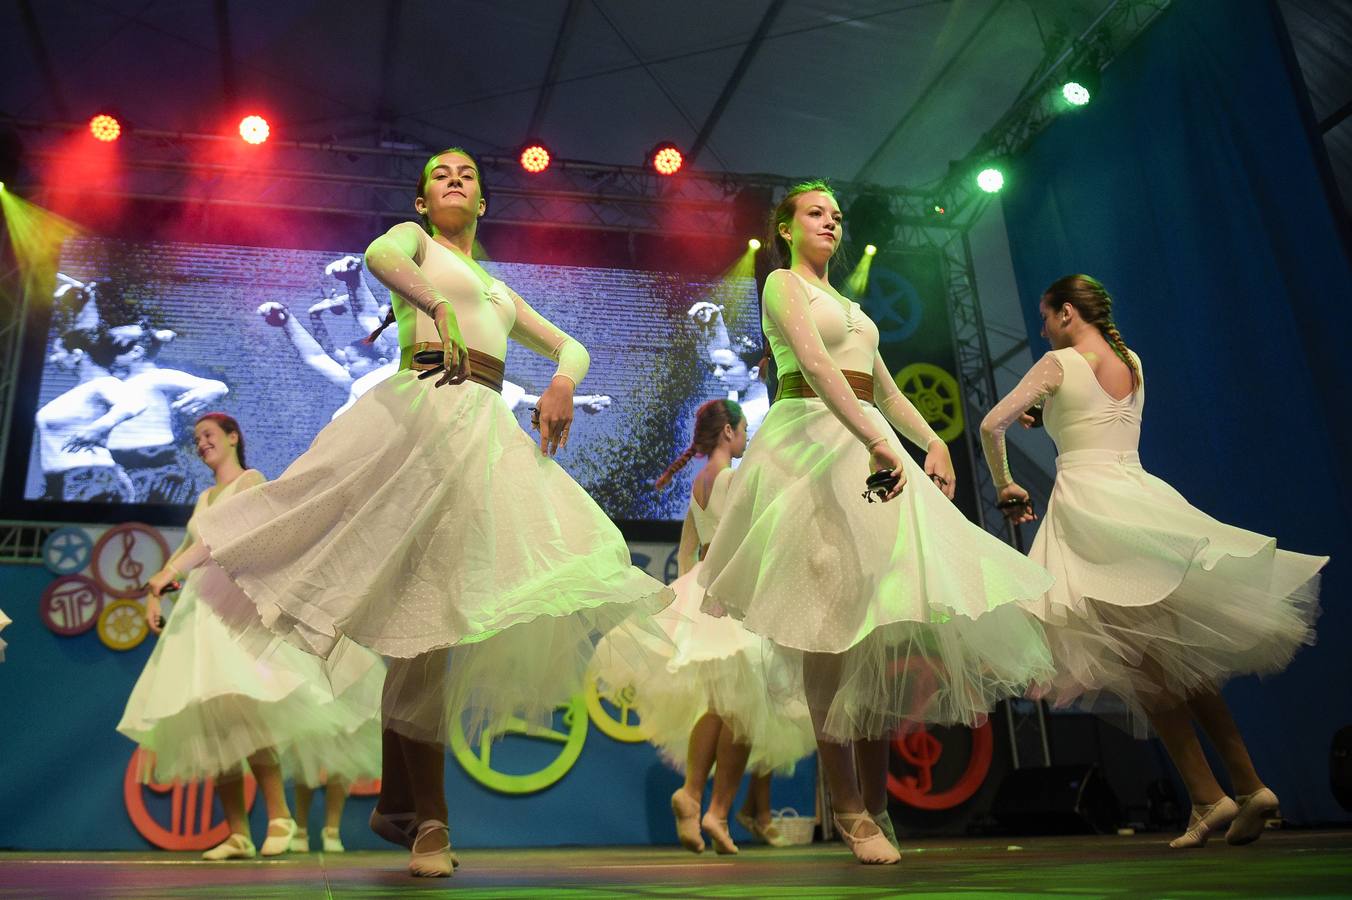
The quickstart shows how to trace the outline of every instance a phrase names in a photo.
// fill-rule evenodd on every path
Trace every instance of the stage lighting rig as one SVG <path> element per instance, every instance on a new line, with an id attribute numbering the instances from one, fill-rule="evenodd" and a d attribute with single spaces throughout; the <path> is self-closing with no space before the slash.
<path id="1" fill-rule="evenodd" d="M 684 155 L 674 142 L 666 141 L 654 146 L 648 155 L 648 161 L 656 172 L 664 176 L 672 176 L 678 173 L 684 164 Z"/>
<path id="2" fill-rule="evenodd" d="M 542 143 L 538 141 L 532 141 L 523 145 L 519 155 L 520 166 L 528 173 L 533 174 L 540 174 L 549 168 L 553 157 L 548 148 Z"/>

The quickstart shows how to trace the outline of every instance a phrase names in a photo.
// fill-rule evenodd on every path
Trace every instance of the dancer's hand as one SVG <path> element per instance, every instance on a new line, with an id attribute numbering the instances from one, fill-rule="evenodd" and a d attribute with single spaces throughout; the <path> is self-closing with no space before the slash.
<path id="1" fill-rule="evenodd" d="M 720 317 L 723 311 L 723 307 L 708 301 L 698 301 L 687 311 L 687 315 L 703 324 L 710 324 L 715 318 Z"/>
<path id="2" fill-rule="evenodd" d="M 289 311 L 284 304 L 276 301 L 269 301 L 259 305 L 256 311 L 270 325 L 277 327 L 284 325 L 289 317 Z"/>
<path id="3" fill-rule="evenodd" d="M 901 494 L 907 481 L 900 456 L 884 441 L 873 447 L 871 451 L 870 468 L 870 474 L 886 470 L 898 478 L 896 485 L 886 495 L 881 497 L 881 502 L 886 502 Z"/>
<path id="4" fill-rule="evenodd" d="M 607 395 L 587 395 L 580 398 L 576 398 L 576 405 L 583 409 L 587 413 L 594 414 L 602 411 L 608 408 L 612 402 L 612 398 Z"/>
<path id="5" fill-rule="evenodd" d="M 532 425 L 540 430 L 540 452 L 552 457 L 567 444 L 569 430 L 574 417 L 573 382 L 565 376 L 556 375 L 538 401 L 535 414 L 532 418 Z"/>
<path id="6" fill-rule="evenodd" d="M 174 581 L 174 573 L 166 567 L 158 571 L 151 577 L 147 583 L 150 597 L 156 599 L 157 601 L 166 588 Z"/>
<path id="7" fill-rule="evenodd" d="M 73 434 L 63 445 L 63 449 L 68 452 L 91 451 L 97 448 L 105 446 L 108 436 L 108 430 L 98 426 L 86 426 Z"/>
<path id="8" fill-rule="evenodd" d="M 449 303 L 441 303 L 436 306 L 434 321 L 444 349 L 442 374 L 435 383 L 435 387 L 463 383 L 469 376 L 471 371 L 468 353 L 456 319 Z"/>
<path id="9" fill-rule="evenodd" d="M 145 614 L 147 623 L 150 631 L 158 636 L 162 632 L 161 619 L 161 601 L 159 597 L 153 594 L 147 597 L 145 605 Z"/>
<path id="10" fill-rule="evenodd" d="M 348 280 L 344 277 L 355 273 L 360 272 L 363 266 L 363 258 L 355 255 L 346 255 L 328 264 L 325 268 L 325 274 L 339 279 Z"/>
<path id="11" fill-rule="evenodd" d="M 1021 426 L 1025 429 L 1032 429 L 1036 427 L 1036 419 L 1029 413 L 1024 413 L 1019 416 L 1018 421 Z"/>
<path id="12" fill-rule="evenodd" d="M 997 491 L 997 502 L 1002 503 L 1009 501 L 1017 501 L 1018 505 L 1003 508 L 1002 513 L 1011 524 L 1017 525 L 1037 520 L 1037 516 L 1032 511 L 1030 503 L 1030 496 L 1026 490 L 1016 483 L 1011 483 Z"/>
<path id="13" fill-rule="evenodd" d="M 956 489 L 956 475 L 947 445 L 941 440 L 936 440 L 930 444 L 924 466 L 925 472 L 946 497 L 951 500 L 954 498 Z"/>

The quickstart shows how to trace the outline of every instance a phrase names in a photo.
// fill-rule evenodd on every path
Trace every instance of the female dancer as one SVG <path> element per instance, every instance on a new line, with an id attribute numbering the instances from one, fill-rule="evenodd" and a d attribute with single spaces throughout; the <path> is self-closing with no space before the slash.
<path id="1" fill-rule="evenodd" d="M 1026 490 L 1013 481 L 1006 461 L 1004 432 L 1033 406 L 1043 406 L 1046 429 L 1058 447 L 1057 474 L 1047 512 L 1029 555 L 1052 572 L 1057 583 L 1031 607 L 1045 623 L 1057 673 L 1042 689 L 1056 703 L 1092 698 L 1099 691 L 1115 694 L 1153 725 L 1183 778 L 1193 805 L 1188 829 L 1171 847 L 1204 846 L 1210 833 L 1229 825 L 1226 841 L 1238 845 L 1256 840 L 1277 808 L 1277 797 L 1260 780 L 1218 687 L 1232 675 L 1281 671 L 1302 644 L 1312 642 L 1319 572 L 1328 559 L 1278 550 L 1273 539 L 1223 524 L 1188 504 L 1172 487 L 1142 469 L 1137 451 L 1145 402 L 1141 359 L 1126 347 L 1112 319 L 1112 299 L 1101 283 L 1086 275 L 1071 275 L 1053 282 L 1039 301 L 1044 335 L 1053 347 L 981 423 L 983 447 L 1002 501 L 1012 504 L 1015 523 L 1033 520 Z M 1194 719 L 1205 730 L 1225 762 L 1238 802 L 1225 795 L 1208 765 L 1193 727 Z"/>
<path id="2" fill-rule="evenodd" d="M 322 656 L 344 635 L 392 659 L 383 694 L 384 753 L 381 797 L 371 821 L 374 831 L 411 849 L 410 873 L 422 876 L 450 876 L 453 867 L 443 786 L 444 746 L 452 728 L 464 729 L 471 740 L 482 731 L 496 732 L 515 716 L 548 723 L 556 705 L 581 689 L 596 633 L 604 633 L 641 607 L 650 612 L 671 600 L 667 588 L 632 565 L 622 535 L 583 490 L 550 458 L 567 440 L 575 387 L 589 368 L 588 352 L 470 258 L 478 220 L 486 208 L 477 163 L 463 150 L 449 149 L 427 160 L 414 204 L 426 227 L 404 222 L 375 240 L 366 251 L 367 269 L 394 293 L 388 323 L 398 321 L 402 371 L 375 386 L 328 426 L 281 477 L 210 512 L 200 526 L 211 555 L 244 592 L 221 607 L 236 624 L 260 618 L 274 631 Z M 539 447 L 523 432 L 499 395 L 508 337 L 558 362 L 558 371 L 538 402 Z"/>
<path id="3" fill-rule="evenodd" d="M 352 689 L 335 699 L 317 659 L 286 645 L 264 661 L 255 660 L 202 601 L 213 592 L 230 585 L 209 566 L 190 570 L 167 623 L 161 618 L 161 592 L 186 571 L 183 563 L 199 538 L 197 527 L 204 512 L 242 490 L 265 482 L 260 471 L 245 468 L 244 435 L 232 416 L 208 412 L 194 426 L 197 454 L 214 473 L 216 486 L 200 494 L 182 546 L 150 580 L 145 612 L 151 630 L 161 636 L 131 694 L 117 729 L 139 744 L 148 757 L 142 777 L 162 782 L 213 777 L 230 827 L 230 837 L 202 855 L 211 861 L 255 856 L 244 798 L 243 765 L 246 761 L 264 794 L 269 820 L 267 836 L 259 852 L 268 857 L 286 852 L 297 833 L 283 789 L 282 757 L 295 743 L 321 748 L 316 764 L 351 777 L 364 777 L 378 769 L 379 739 L 351 740 L 376 714 L 375 698 L 381 679 L 379 660 L 368 654 L 361 670 L 344 671 Z M 357 655 L 345 659 L 357 665 Z"/>
<path id="4" fill-rule="evenodd" d="M 780 374 L 779 393 L 730 486 L 724 517 L 704 560 L 705 610 L 723 608 L 802 663 L 803 680 L 836 823 L 854 854 L 863 863 L 893 863 L 900 859 L 886 814 L 887 736 L 910 723 L 979 721 L 997 700 L 1021 693 L 1030 678 L 1045 673 L 1050 663 L 1037 623 L 1016 604 L 1044 593 L 1051 578 L 1024 557 L 968 522 L 951 502 L 955 476 L 946 446 L 898 389 L 877 349 L 878 329 L 857 304 L 840 296 L 827 280 L 829 262 L 840 242 L 843 222 L 835 197 L 823 182 L 795 186 L 774 211 L 772 233 L 788 266 L 769 275 L 763 295 L 763 325 Z M 865 477 L 882 470 L 897 478 L 880 507 L 859 498 Z M 909 458 L 891 431 L 894 427 L 927 453 L 923 471 Z"/>
<path id="5" fill-rule="evenodd" d="M 678 600 L 656 617 L 671 641 L 659 643 L 624 627 L 608 636 L 597 649 L 597 679 L 611 686 L 632 684 L 642 723 L 653 733 L 649 739 L 676 768 L 684 768 L 685 784 L 672 795 L 671 804 L 681 845 L 698 854 L 705 848 L 701 830 L 709 833 L 719 854 L 738 853 L 726 821 L 744 772 L 749 766 L 754 773 L 747 801 L 737 820 L 753 834 L 775 847 L 785 842 L 770 820 L 770 774 L 776 770 L 787 770 L 814 749 L 810 719 L 783 661 L 764 640 L 746 631 L 735 620 L 701 613 L 704 592 L 698 583 L 699 557 L 714 535 L 733 473 L 731 463 L 742 456 L 747 442 L 747 421 L 740 406 L 732 400 L 708 400 L 697 410 L 692 443 L 655 482 L 660 491 L 694 456 L 707 456 L 707 462 L 695 479 L 677 557 L 680 576 L 672 586 Z M 715 779 L 709 808 L 701 820 L 700 807 L 711 769 Z"/>

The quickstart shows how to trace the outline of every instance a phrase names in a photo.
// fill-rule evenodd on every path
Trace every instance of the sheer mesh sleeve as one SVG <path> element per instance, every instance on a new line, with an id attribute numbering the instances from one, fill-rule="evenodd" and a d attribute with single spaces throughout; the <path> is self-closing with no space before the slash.
<path id="1" fill-rule="evenodd" d="M 996 405 L 983 420 L 980 427 L 984 455 L 997 488 L 1002 488 L 1013 481 L 1007 462 L 1005 432 L 1021 415 L 1034 406 L 1039 406 L 1060 387 L 1063 377 L 1062 365 L 1053 352 L 1049 352 L 1038 361 L 1013 390 Z"/>
<path id="2" fill-rule="evenodd" d="M 389 289 L 426 314 L 433 316 L 437 305 L 450 302 L 429 281 L 420 268 L 425 234 L 419 226 L 410 221 L 396 225 L 369 245 L 364 257 L 367 270 Z"/>
<path id="3" fill-rule="evenodd" d="M 804 378 L 816 394 L 843 425 L 858 439 L 870 448 L 884 441 L 885 437 L 865 413 L 849 384 L 827 351 L 810 313 L 808 297 L 804 285 L 785 269 L 770 273 L 766 281 L 763 302 L 765 312 L 789 346 Z"/>
<path id="4" fill-rule="evenodd" d="M 908 440 L 923 450 L 927 450 L 932 442 L 941 440 L 921 413 L 899 389 L 880 354 L 876 352 L 873 370 L 875 403 L 888 422 Z"/>
<path id="5" fill-rule="evenodd" d="M 588 352 L 583 345 L 555 326 L 542 316 L 514 291 L 509 290 L 516 308 L 515 323 L 509 336 L 529 349 L 558 363 L 555 375 L 560 375 L 570 380 L 576 387 L 588 372 L 590 361 Z"/>

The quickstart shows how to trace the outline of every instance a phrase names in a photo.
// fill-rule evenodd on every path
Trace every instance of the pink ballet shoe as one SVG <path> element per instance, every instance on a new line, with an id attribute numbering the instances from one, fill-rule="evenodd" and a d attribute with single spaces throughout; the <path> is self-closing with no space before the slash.
<path id="1" fill-rule="evenodd" d="M 280 818 L 270 819 L 268 823 L 268 834 L 259 850 L 259 854 L 264 857 L 277 856 L 288 852 L 293 839 L 297 834 L 299 828 L 293 818 Z M 281 833 L 273 834 L 274 829 L 279 829 Z"/>
<path id="2" fill-rule="evenodd" d="M 416 831 L 416 814 L 412 812 L 396 813 L 383 813 L 378 810 L 373 810 L 368 821 L 370 829 L 384 840 L 408 849 L 412 849 Z M 460 860 L 453 850 L 450 855 L 454 867 L 460 867 Z"/>
<path id="3" fill-rule="evenodd" d="M 345 852 L 345 847 L 342 842 L 339 828 L 335 827 L 326 827 L 321 830 L 323 852 L 328 853 L 341 853 Z"/>
<path id="4" fill-rule="evenodd" d="M 689 797 L 681 788 L 671 795 L 671 807 L 675 820 L 678 838 L 682 846 L 691 852 L 698 854 L 704 851 L 705 845 L 700 829 L 700 807 L 699 802 Z"/>
<path id="5" fill-rule="evenodd" d="M 1169 847 L 1176 849 L 1204 847 L 1212 832 L 1220 830 L 1230 823 L 1237 816 L 1239 809 L 1233 800 L 1227 796 L 1223 796 L 1218 802 L 1205 806 L 1194 806 L 1190 816 L 1189 827 L 1184 834 L 1170 842 Z"/>
<path id="6" fill-rule="evenodd" d="M 843 840 L 860 863 L 867 865 L 883 865 L 894 864 L 900 861 L 900 853 L 888 840 L 867 812 L 859 813 L 833 813 L 835 824 Z M 865 836 L 859 836 L 859 832 L 871 826 L 875 833 Z"/>
<path id="7" fill-rule="evenodd" d="M 762 826 L 757 818 L 742 810 L 737 813 L 736 818 L 739 824 L 759 840 L 771 847 L 778 848 L 791 845 L 788 837 L 783 834 L 773 822 Z"/>
<path id="8" fill-rule="evenodd" d="M 1254 793 L 1246 795 L 1239 795 L 1235 798 L 1238 803 L 1238 812 L 1226 833 L 1226 843 L 1232 845 L 1245 845 L 1257 840 L 1262 835 L 1268 820 L 1276 817 L 1279 809 L 1278 797 L 1269 789 L 1264 787 Z"/>
<path id="9" fill-rule="evenodd" d="M 715 818 L 711 812 L 705 814 L 700 822 L 702 829 L 709 834 L 713 841 L 716 852 L 720 855 L 735 855 L 739 853 L 739 849 L 734 842 L 728 829 L 728 820 Z"/>
<path id="10" fill-rule="evenodd" d="M 209 861 L 221 861 L 233 859 L 253 859 L 256 854 L 255 846 L 248 835 L 232 833 L 221 843 L 203 853 L 202 858 Z"/>
<path id="11" fill-rule="evenodd" d="M 436 820 L 426 820 L 419 825 L 413 844 L 415 848 L 424 837 L 438 830 L 446 832 L 446 844 L 432 850 L 422 851 L 412 848 L 408 866 L 409 874 L 415 877 L 450 877 L 454 872 L 454 865 L 451 858 L 449 834 L 449 830 L 446 824 Z"/>
<path id="12" fill-rule="evenodd" d="M 297 827 L 297 829 L 289 844 L 289 852 L 294 853 L 306 853 L 310 852 L 310 845 L 309 841 L 308 828 Z"/>

